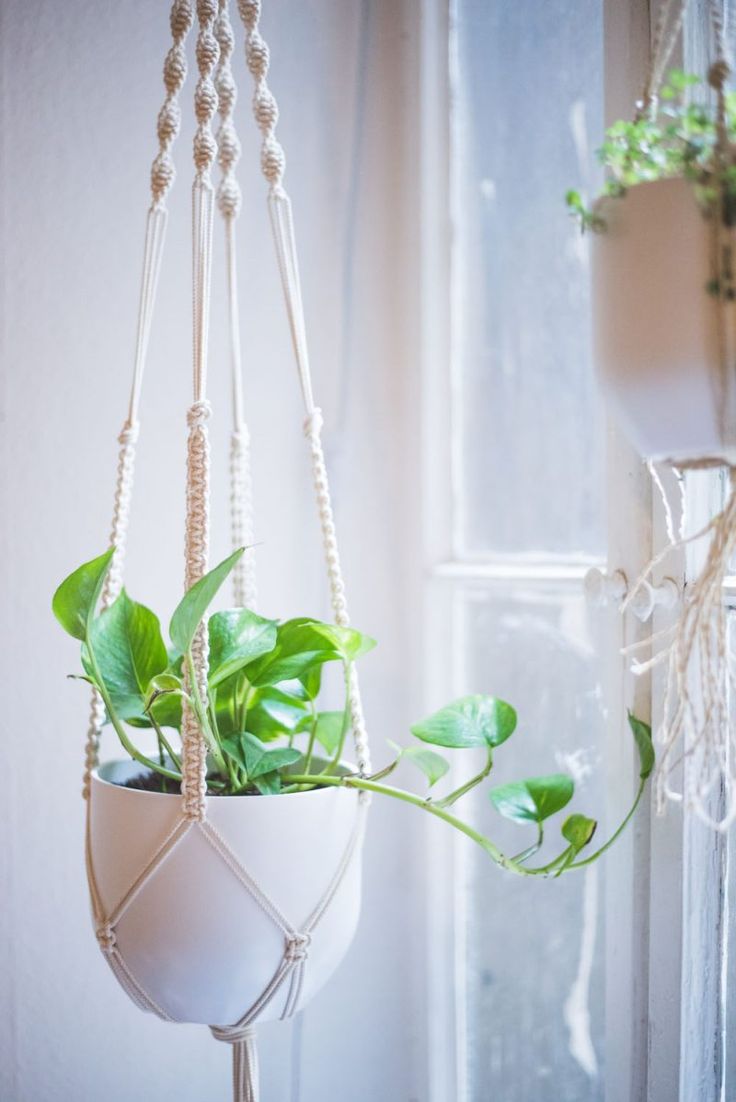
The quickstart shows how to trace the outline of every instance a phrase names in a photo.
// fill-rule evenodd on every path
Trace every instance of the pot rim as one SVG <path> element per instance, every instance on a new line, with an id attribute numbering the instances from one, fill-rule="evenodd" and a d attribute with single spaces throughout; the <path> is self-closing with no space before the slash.
<path id="1" fill-rule="evenodd" d="M 627 187 L 623 195 L 598 195 L 593 204 L 593 210 L 600 211 L 606 209 L 625 210 L 627 200 L 631 194 L 652 191 L 663 186 L 668 188 L 679 187 L 684 187 L 689 190 L 694 211 L 704 223 L 709 224 L 709 219 L 696 199 L 692 182 L 684 176 L 680 175 L 654 180 L 642 181 Z M 605 238 L 605 233 L 593 234 L 593 238 Z"/>
<path id="2" fill-rule="evenodd" d="M 100 772 L 111 766 L 132 764 L 135 759 L 110 759 L 96 766 L 91 773 L 92 780 L 102 787 L 129 793 L 137 797 L 149 797 L 155 799 L 181 801 L 182 797 L 180 791 L 172 793 L 155 792 L 147 789 L 131 788 L 126 785 L 107 779 Z M 274 800 L 295 797 L 301 798 L 308 797 L 312 798 L 321 797 L 328 793 L 351 791 L 347 786 L 328 785 L 301 792 L 258 794 L 258 799 Z M 219 802 L 253 798 L 251 794 L 244 793 L 238 796 L 205 795 L 205 800 Z M 342 760 L 339 764 L 340 775 L 354 774 L 355 766 Z M 141 765 L 139 769 L 144 770 L 145 766 Z M 357 795 L 359 790 L 352 789 Z"/>

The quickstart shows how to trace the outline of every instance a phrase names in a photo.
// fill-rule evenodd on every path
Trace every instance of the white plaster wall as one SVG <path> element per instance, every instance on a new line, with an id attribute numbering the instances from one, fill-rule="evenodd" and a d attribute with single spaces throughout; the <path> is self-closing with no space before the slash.
<path id="1" fill-rule="evenodd" d="M 88 697 L 64 676 L 76 666 L 75 646 L 55 626 L 48 606 L 54 586 L 72 567 L 106 547 L 119 426 L 127 403 L 149 164 L 154 151 L 154 121 L 162 97 L 161 64 L 168 40 L 167 0 L 4 0 L 2 7 L 2 352 L 0 385 L 0 536 L 3 707 L 0 711 L 0 999 L 0 1096 L 4 1102 L 128 1102 L 132 1099 L 212 1100 L 229 1094 L 229 1053 L 199 1027 L 166 1025 L 135 1010 L 100 959 L 89 922 L 83 873 L 80 779 Z M 415 49 L 412 0 L 267 0 L 263 31 L 273 46 L 272 85 L 281 102 L 283 139 L 301 246 L 316 388 L 323 406 L 354 622 L 380 639 L 380 649 L 364 665 L 365 700 L 377 744 L 409 720 L 407 680 L 398 656 L 413 645 L 411 626 L 417 580 L 414 532 L 416 429 L 407 259 L 412 246 L 410 113 Z M 424 1099 L 421 958 L 415 828 L 409 811 L 375 807 L 366 850 L 366 908 L 355 946 L 333 983 L 305 1014 L 300 1031 L 282 1024 L 262 1029 L 264 1102 L 397 1102 Z M 327 612 L 299 403 L 266 223 L 264 183 L 257 173 L 257 141 L 247 112 L 250 90 L 242 94 L 237 123 L 243 137 L 241 244 L 242 320 L 255 455 L 261 606 L 269 615 Z M 186 126 L 176 149 L 178 172 L 144 394 L 144 415 L 128 566 L 129 589 L 167 618 L 180 592 L 182 565 L 184 414 L 190 389 L 189 176 L 191 125 Z M 216 278 L 210 389 L 215 410 L 213 561 L 227 551 L 226 482 L 227 391 L 220 272 Z M 239 43 L 236 72 L 242 84 L 247 76 Z"/>

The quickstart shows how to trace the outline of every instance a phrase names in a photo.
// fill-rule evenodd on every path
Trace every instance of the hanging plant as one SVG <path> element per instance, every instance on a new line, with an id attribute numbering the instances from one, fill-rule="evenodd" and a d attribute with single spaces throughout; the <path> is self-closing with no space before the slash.
<path id="1" fill-rule="evenodd" d="M 638 805 L 655 761 L 648 726 L 629 717 L 640 755 L 640 780 L 632 807 L 608 841 L 589 852 L 598 821 L 569 807 L 576 786 L 566 774 L 532 777 L 496 786 L 488 785 L 496 754 L 516 731 L 517 715 L 507 702 L 482 694 L 459 699 L 412 727 L 413 745 L 392 746 L 392 761 L 376 773 L 361 773 L 343 760 L 352 720 L 350 687 L 356 662 L 375 645 L 357 630 L 304 617 L 279 623 L 242 607 L 216 612 L 208 618 L 209 663 L 203 692 L 195 675 L 194 641 L 215 596 L 243 554 L 237 550 L 190 588 L 171 617 L 167 650 L 156 615 L 122 591 L 108 609 L 95 613 L 114 550 L 74 570 L 56 591 L 52 607 L 61 626 L 82 644 L 82 676 L 100 695 L 107 717 L 130 760 L 106 763 L 92 772 L 89 856 L 98 939 L 117 975 L 139 1004 L 171 1020 L 236 1024 L 239 1031 L 260 1020 L 291 1015 L 330 975 L 348 947 L 358 918 L 359 848 L 366 797 L 371 793 L 408 803 L 465 834 L 500 868 L 520 876 L 555 877 L 595 862 L 622 832 Z M 198 823 L 207 847 L 179 815 L 183 782 L 182 715 L 189 708 L 207 748 L 205 815 Z M 531 843 L 513 857 L 456 813 L 456 804 L 484 783 L 493 807 L 504 817 L 535 830 Z M 385 783 L 401 762 L 413 764 L 433 792 L 451 770 L 447 757 L 434 748 L 485 754 L 482 768 L 442 794 L 420 794 Z M 342 710 L 322 711 L 319 702 L 323 669 L 330 663 L 342 667 L 346 698 Z M 532 860 L 543 846 L 547 821 L 564 810 L 559 851 L 538 865 Z M 154 731 L 158 752 L 149 757 L 136 744 L 141 727 Z M 197 968 L 190 968 L 191 948 L 196 946 Z"/>
<path id="2" fill-rule="evenodd" d="M 503 869 L 520 876 L 559 876 L 600 858 L 633 816 L 654 763 L 649 730 L 630 718 L 641 759 L 640 781 L 632 808 L 605 844 L 592 846 L 597 820 L 579 811 L 563 818 L 559 851 L 535 864 L 549 818 L 568 808 L 575 786 L 567 775 L 535 777 L 489 789 L 492 803 L 504 817 L 535 828 L 529 845 L 513 857 L 455 813 L 455 804 L 489 778 L 495 753 L 513 734 L 517 719 L 512 706 L 487 695 L 462 698 L 413 728 L 416 743 L 396 748 L 389 766 L 373 771 L 356 664 L 374 642 L 351 627 L 322 441 L 322 414 L 314 399 L 291 203 L 284 186 L 285 154 L 276 134 L 278 107 L 268 84 L 269 50 L 259 31 L 260 0 L 238 0 L 247 66 L 254 83 L 253 111 L 261 137 L 261 170 L 268 184 L 268 207 L 305 417 L 304 421 L 334 621 L 303 617 L 280 622 L 257 613 L 248 425 L 245 420 L 239 333 L 235 231 L 242 196 L 234 173 L 241 148 L 232 122 L 236 91 L 231 62 L 235 42 L 226 0 L 197 0 L 193 218 L 193 396 L 187 412 L 185 594 L 170 620 L 168 647 L 155 614 L 129 597 L 123 584 L 142 385 L 167 219 L 166 200 L 175 176 L 171 153 L 180 125 L 179 93 L 186 75 L 186 39 L 194 21 L 193 0 L 173 0 L 170 19 L 172 42 L 163 68 L 166 97 L 157 119 L 159 149 L 152 168 L 133 379 L 128 413 L 122 428 L 109 551 L 71 573 L 56 592 L 52 607 L 63 628 L 82 644 L 82 677 L 93 689 L 85 756 L 86 866 L 96 937 L 114 975 L 135 1004 L 165 1020 L 208 1023 L 215 1037 L 232 1045 L 235 1102 L 256 1102 L 258 1092 L 254 1026 L 257 1021 L 291 1017 L 329 977 L 349 947 L 359 915 L 361 847 L 368 800 L 373 794 L 406 802 L 464 833 Z M 231 454 L 232 555 L 209 570 L 210 469 L 207 382 L 214 205 L 223 217 L 233 418 Z M 435 747 L 485 753 L 482 769 L 439 796 L 416 793 L 385 783 L 401 761 L 415 765 L 433 791 L 449 771 L 449 762 Z M 329 664 L 342 669 L 345 697 L 342 709 L 326 710 L 320 702 L 322 672 Z M 128 757 L 123 761 L 98 762 L 104 724 L 112 725 Z M 231 574 L 236 607 L 208 615 L 211 604 Z M 156 749 L 147 753 L 139 746 L 141 728 L 154 733 Z M 222 174 L 216 191 L 211 178 L 216 159 Z M 355 765 L 346 762 L 348 741 L 353 744 Z"/>
<path id="3" fill-rule="evenodd" d="M 672 512 L 655 464 L 673 467 L 680 481 L 685 470 L 725 467 L 732 489 L 725 508 L 700 531 L 685 539 L 672 533 L 672 545 L 651 563 L 629 593 L 624 611 L 660 561 L 674 548 L 706 536 L 711 541 L 703 567 L 688 583 L 677 622 L 653 639 L 655 659 L 634 667 L 639 673 L 662 661 L 668 668 L 664 718 L 656 737 L 662 744 L 657 777 L 658 806 L 663 811 L 667 798 L 682 800 L 705 821 L 724 829 L 736 818 L 736 736 L 729 721 L 728 697 L 732 680 L 721 586 L 736 546 L 736 293 L 734 279 L 736 207 L 736 95 L 726 87 L 731 73 L 721 11 L 716 0 L 710 4 L 717 55 L 708 72 L 709 100 L 697 76 L 673 69 L 665 83 L 661 79 L 680 32 L 685 2 L 661 4 L 647 81 L 633 121 L 619 120 L 610 127 L 598 154 L 608 176 L 602 194 L 590 207 L 578 191 L 567 192 L 567 206 L 584 230 L 594 231 L 591 253 L 594 355 L 599 377 L 612 410 L 639 453 L 648 461 L 670 519 Z M 725 788 L 725 812 L 713 814 L 714 801 L 721 786 Z M 684 790 L 674 787 L 673 776 L 684 764 Z"/>

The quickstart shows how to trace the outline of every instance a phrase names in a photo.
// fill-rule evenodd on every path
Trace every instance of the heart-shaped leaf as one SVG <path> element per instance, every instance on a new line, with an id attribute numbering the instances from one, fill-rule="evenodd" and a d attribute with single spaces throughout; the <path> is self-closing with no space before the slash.
<path id="1" fill-rule="evenodd" d="M 409 761 L 413 764 L 423 773 L 431 787 L 446 775 L 450 768 L 449 764 L 445 758 L 436 752 L 420 746 L 402 747 L 390 740 L 387 740 L 398 759 Z"/>
<path id="2" fill-rule="evenodd" d="M 278 794 L 281 790 L 281 775 L 277 772 L 270 772 L 253 779 L 253 784 L 261 795 L 273 795 Z"/>
<path id="3" fill-rule="evenodd" d="M 89 640 L 106 689 L 109 694 L 115 710 L 122 720 L 138 721 L 138 725 L 148 724 L 145 708 L 150 681 L 167 669 L 168 658 L 157 618 L 153 612 L 129 598 L 123 589 L 110 608 L 102 612 L 91 624 Z"/>
<path id="4" fill-rule="evenodd" d="M 341 740 L 344 720 L 344 713 L 340 711 L 328 711 L 319 713 L 315 730 L 316 739 L 331 758 L 335 753 Z"/>
<path id="5" fill-rule="evenodd" d="M 305 729 L 305 725 L 311 720 L 312 712 L 308 702 L 274 687 L 267 686 L 255 691 L 252 695 L 247 714 L 247 729 L 258 737 L 276 732 L 290 734 Z"/>
<path id="6" fill-rule="evenodd" d="M 640 759 L 640 780 L 647 779 L 653 771 L 655 763 L 655 752 L 653 747 L 651 727 L 628 712 L 628 721 L 636 742 Z"/>
<path id="7" fill-rule="evenodd" d="M 66 578 L 57 589 L 52 600 L 52 610 L 62 627 L 73 637 L 82 641 L 86 639 L 115 548 L 111 548 L 102 555 L 81 566 Z"/>
<path id="8" fill-rule="evenodd" d="M 500 814 L 514 821 L 540 823 L 566 806 L 574 794 L 574 784 L 571 778 L 564 774 L 555 774 L 547 776 L 532 778 L 495 787 L 490 790 L 490 798 Z"/>
<path id="9" fill-rule="evenodd" d="M 571 844 L 576 854 L 590 842 L 597 828 L 597 821 L 578 813 L 574 813 L 566 818 L 562 825 L 561 831 L 564 838 Z"/>
<path id="10" fill-rule="evenodd" d="M 328 661 L 335 661 L 341 658 L 334 641 L 318 630 L 317 622 L 302 618 L 283 623 L 278 627 L 276 644 L 272 650 L 246 667 L 246 675 L 253 686 L 276 685 L 286 680 L 301 679 L 312 669 Z"/>
<path id="11" fill-rule="evenodd" d="M 344 662 L 353 662 L 377 646 L 375 640 L 353 628 L 319 622 L 315 622 L 313 626 L 315 630 L 324 636 L 332 645 Z"/>
<path id="12" fill-rule="evenodd" d="M 171 619 L 169 631 L 173 644 L 182 654 L 187 651 L 209 606 L 224 582 L 245 550 L 241 547 L 206 574 L 188 590 L 177 607 Z"/>
<path id="13" fill-rule="evenodd" d="M 298 761 L 302 756 L 300 751 L 294 748 L 282 747 L 270 750 L 258 738 L 246 732 L 222 740 L 222 749 L 247 772 L 249 780 L 253 780 L 268 773 L 277 771 Z"/>
<path id="14" fill-rule="evenodd" d="M 261 617 L 245 608 L 216 612 L 209 618 L 208 627 L 210 652 L 209 669 L 209 684 L 215 687 L 235 672 L 273 649 L 277 638 L 277 622 Z"/>
<path id="15" fill-rule="evenodd" d="M 412 734 L 423 741 L 450 748 L 466 748 L 482 746 L 496 747 L 508 739 L 515 729 L 517 720 L 515 710 L 507 703 L 491 696 L 479 694 L 463 697 L 444 707 L 420 723 L 411 728 Z"/>

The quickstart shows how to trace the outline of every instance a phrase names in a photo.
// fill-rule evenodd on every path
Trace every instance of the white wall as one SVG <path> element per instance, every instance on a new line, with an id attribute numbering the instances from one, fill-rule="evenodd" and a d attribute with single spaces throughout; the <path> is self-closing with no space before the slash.
<path id="1" fill-rule="evenodd" d="M 141 1014 L 127 1000 L 100 958 L 91 930 L 83 875 L 80 779 L 88 699 L 83 688 L 64 679 L 77 665 L 76 649 L 51 620 L 52 589 L 71 568 L 106 547 L 118 434 L 129 385 L 147 183 L 168 33 L 167 0 L 6 0 L 2 9 L 2 362 L 0 401 L 0 537 L 3 697 L 0 746 L 3 797 L 0 803 L 0 1097 L 6 1102 L 110 1102 L 175 1097 L 183 1102 L 228 1097 L 229 1055 L 203 1028 L 167 1025 Z M 406 278 L 413 231 L 411 105 L 416 41 L 412 0 L 267 0 L 263 31 L 272 44 L 272 85 L 283 106 L 280 133 L 288 154 L 287 182 L 296 207 L 317 393 L 322 402 L 354 622 L 380 639 L 380 649 L 363 665 L 366 705 L 377 745 L 406 726 L 409 694 L 400 656 L 418 642 L 411 628 L 417 579 L 414 533 L 416 401 L 410 367 L 413 332 Z M 410 811 L 374 806 L 366 853 L 366 908 L 355 946 L 335 980 L 304 1015 L 300 1057 L 291 1024 L 261 1030 L 265 1100 L 422 1100 L 423 1035 L 416 831 Z M 239 35 L 236 74 L 244 88 L 236 121 L 244 143 L 240 263 L 248 396 L 254 437 L 261 604 L 267 614 L 327 613 L 295 379 L 266 226 L 265 201 Z M 128 568 L 129 590 L 167 617 L 180 591 L 182 567 L 184 416 L 190 388 L 189 178 L 190 124 L 176 146 L 177 180 L 147 378 Z M 211 362 L 215 485 L 213 561 L 227 550 L 226 485 L 227 392 L 221 276 L 217 273 Z M 301 1067 L 301 1092 L 293 1089 L 295 1061 Z"/>

